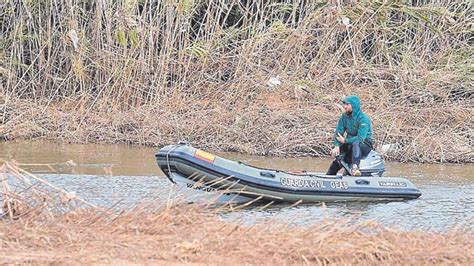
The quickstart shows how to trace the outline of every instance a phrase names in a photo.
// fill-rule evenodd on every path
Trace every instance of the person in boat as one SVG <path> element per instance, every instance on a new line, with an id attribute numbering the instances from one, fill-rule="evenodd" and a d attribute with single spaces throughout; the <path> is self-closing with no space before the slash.
<path id="1" fill-rule="evenodd" d="M 331 151 L 331 155 L 337 158 L 332 163 L 327 171 L 327 175 L 336 175 L 339 170 L 343 167 L 339 158 L 343 156 L 343 160 L 351 165 L 351 175 L 356 176 L 362 175 L 359 169 L 361 158 L 367 156 L 372 149 L 372 131 L 371 122 L 369 116 L 362 112 L 360 98 L 357 96 L 353 95 L 345 98 L 342 102 L 343 113 L 337 124 L 335 135 L 333 139 L 334 148 Z"/>

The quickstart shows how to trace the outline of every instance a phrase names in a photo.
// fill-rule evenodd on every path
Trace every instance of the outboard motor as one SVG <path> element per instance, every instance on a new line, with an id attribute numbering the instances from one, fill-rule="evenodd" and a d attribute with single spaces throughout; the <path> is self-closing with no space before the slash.
<path id="1" fill-rule="evenodd" d="M 362 176 L 382 176 L 385 170 L 384 162 L 382 157 L 376 151 L 372 150 L 371 150 L 367 156 L 361 159 L 360 165 L 360 169 Z"/>
<path id="2" fill-rule="evenodd" d="M 361 175 L 364 176 L 382 176 L 385 170 L 384 162 L 381 156 L 375 150 L 371 150 L 368 155 L 362 158 L 360 163 L 359 170 L 361 171 Z M 348 175 L 348 171 L 350 168 L 349 164 L 341 159 L 342 160 L 340 160 L 345 170 L 343 175 Z"/>

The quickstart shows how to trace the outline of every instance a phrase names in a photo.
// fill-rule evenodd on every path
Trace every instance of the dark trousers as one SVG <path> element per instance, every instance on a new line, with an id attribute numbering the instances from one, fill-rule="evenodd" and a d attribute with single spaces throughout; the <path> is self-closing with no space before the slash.
<path id="1" fill-rule="evenodd" d="M 368 155 L 372 149 L 372 141 L 365 141 L 361 144 L 358 140 L 353 143 L 351 144 L 343 144 L 340 148 L 340 153 L 345 155 L 344 156 L 343 160 L 350 165 L 356 164 L 359 168 L 361 158 Z M 336 175 L 339 170 L 343 167 L 339 160 L 337 159 L 332 162 L 332 163 L 327 172 L 327 175 Z"/>

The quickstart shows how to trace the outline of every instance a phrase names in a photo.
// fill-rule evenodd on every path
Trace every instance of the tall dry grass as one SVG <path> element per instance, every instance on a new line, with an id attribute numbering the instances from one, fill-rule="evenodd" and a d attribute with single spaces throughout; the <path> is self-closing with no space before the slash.
<path id="1" fill-rule="evenodd" d="M 201 1 L 89 1 L 81 0 L 25 1 L 14 0 L 1 4 L 1 101 L 0 133 L 5 139 L 45 137 L 77 142 L 122 142 L 160 146 L 184 138 L 201 147 L 261 154 L 288 155 L 324 155 L 330 148 L 330 139 L 339 114 L 331 105 L 346 94 L 359 94 L 363 101 L 365 110 L 373 119 L 377 144 L 393 144 L 386 157 L 403 161 L 436 162 L 473 162 L 473 94 L 472 3 L 468 1 L 329 1 L 229 1 L 223 0 Z M 277 77 L 281 85 L 268 84 L 269 79 Z"/>
<path id="2" fill-rule="evenodd" d="M 249 226 L 237 221 L 223 221 L 218 213 L 231 211 L 225 208 L 208 208 L 198 205 L 181 204 L 177 202 L 157 202 L 117 213 L 93 206 L 76 196 L 66 198 L 68 192 L 51 184 L 31 185 L 25 180 L 41 180 L 41 178 L 24 171 L 15 162 L 1 162 L 0 175 L 3 188 L 0 200 L 4 212 L 0 214 L 0 264 L 91 263 L 105 264 L 126 263 L 155 264 L 183 263 L 228 264 L 322 264 L 361 264 L 365 265 L 396 264 L 412 265 L 461 264 L 469 265 L 474 263 L 474 240 L 472 228 L 456 228 L 444 233 L 412 231 L 408 232 L 390 229 L 369 221 L 355 225 L 343 220 L 327 220 L 309 227 L 290 226 L 291 221 L 286 222 L 273 220 Z M 6 183 L 18 185 L 8 187 Z"/>

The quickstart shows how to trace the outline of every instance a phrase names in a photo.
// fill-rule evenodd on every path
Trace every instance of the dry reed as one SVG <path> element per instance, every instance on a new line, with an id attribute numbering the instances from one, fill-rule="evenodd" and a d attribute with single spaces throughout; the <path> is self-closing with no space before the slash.
<path id="1" fill-rule="evenodd" d="M 74 212 L 52 218 L 48 221 L 39 222 L 32 220 L 9 223 L 0 222 L 2 248 L 0 250 L 0 263 L 107 263 L 124 262 L 133 263 L 182 262 L 219 264 L 226 263 L 251 264 L 304 264 L 308 263 L 321 264 L 362 264 L 367 265 L 396 264 L 426 265 L 441 264 L 473 264 L 474 257 L 471 251 L 474 245 L 472 232 L 461 230 L 444 233 L 418 232 L 405 232 L 388 229 L 371 222 L 355 225 L 348 225 L 340 221 L 324 221 L 315 226 L 304 228 L 290 227 L 280 222 L 259 224 L 250 227 L 231 222 L 224 222 L 214 215 L 207 214 L 198 209 L 187 206 L 174 206 L 169 209 L 162 209 L 152 213 L 141 210 L 128 211 L 118 215 L 107 217 L 99 216 L 86 210 Z"/>
<path id="2" fill-rule="evenodd" d="M 203 148 L 256 154 L 321 156 L 328 153 L 333 129 L 339 114 L 332 106 L 335 101 L 348 94 L 360 94 L 366 112 L 371 116 L 375 129 L 375 140 L 378 145 L 391 144 L 386 158 L 404 161 L 433 162 L 473 162 L 473 108 L 472 3 L 468 1 L 331 1 L 325 4 L 314 1 L 229 1 L 223 0 L 201 1 L 85 1 L 81 0 L 25 1 L 14 0 L 1 4 L 1 48 L 0 134 L 4 139 L 27 138 L 48 138 L 74 142 L 120 142 L 159 146 L 184 139 Z"/>

